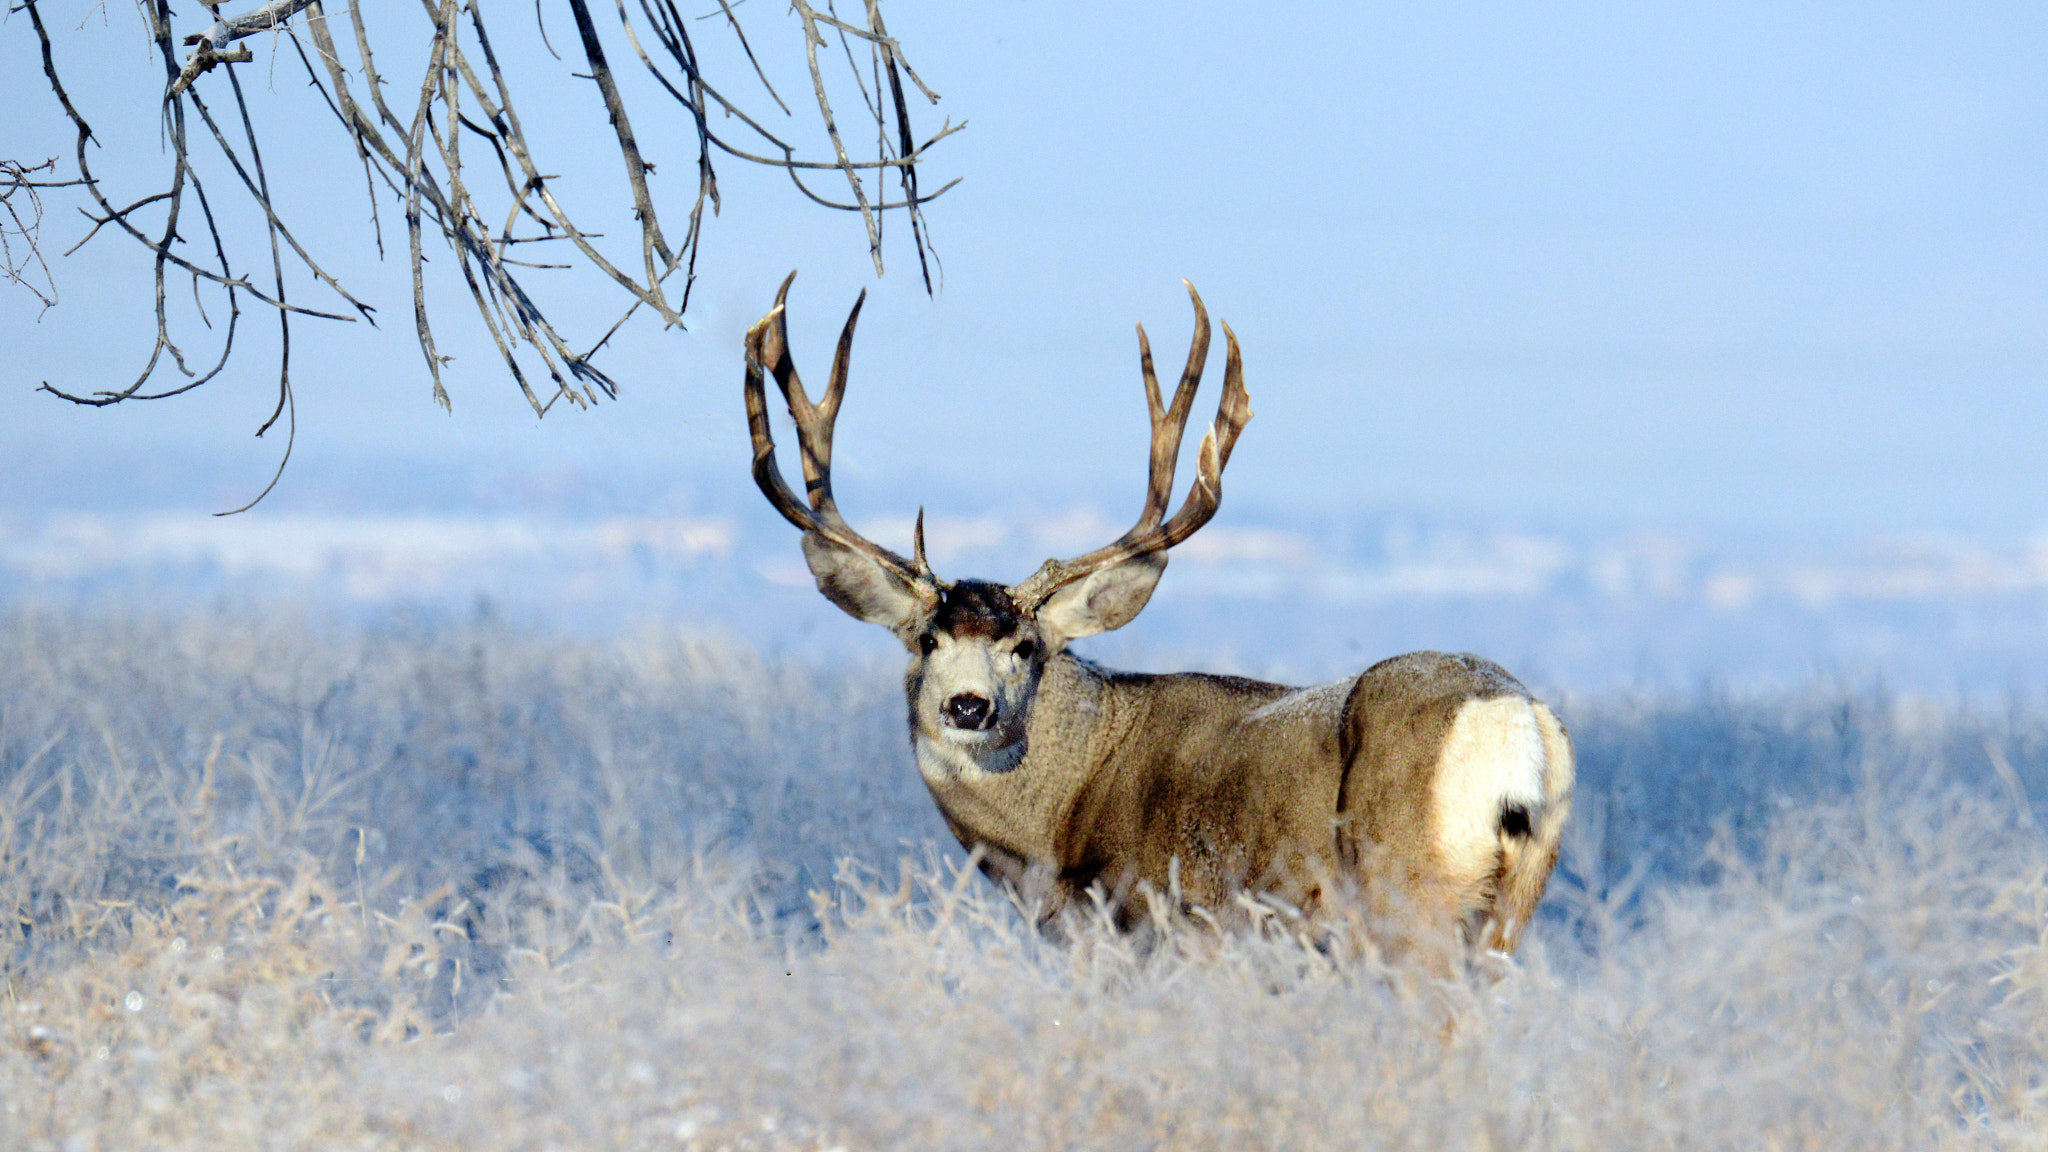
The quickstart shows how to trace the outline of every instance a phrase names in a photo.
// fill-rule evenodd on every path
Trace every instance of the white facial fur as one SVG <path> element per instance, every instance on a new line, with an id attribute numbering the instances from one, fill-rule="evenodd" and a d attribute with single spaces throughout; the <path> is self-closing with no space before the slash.
<path id="1" fill-rule="evenodd" d="M 918 684 L 913 704 L 919 734 L 965 748 L 990 748 L 1021 740 L 1023 724 L 1038 677 L 1037 640 L 1028 629 L 999 640 L 977 635 L 953 636 L 935 632 L 933 650 L 912 665 L 911 676 Z M 991 704 L 991 723 L 986 727 L 966 727 L 946 717 L 946 704 L 962 695 L 982 698 Z M 1019 656 L 1019 643 L 1025 644 L 1026 656 Z"/>

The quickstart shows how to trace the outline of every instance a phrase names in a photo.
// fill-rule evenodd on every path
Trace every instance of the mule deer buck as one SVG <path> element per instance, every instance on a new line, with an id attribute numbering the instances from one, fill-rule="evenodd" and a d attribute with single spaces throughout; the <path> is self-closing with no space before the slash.
<path id="1" fill-rule="evenodd" d="M 1167 565 L 1169 550 L 1204 526 L 1219 508 L 1221 472 L 1250 416 L 1238 342 L 1226 323 L 1226 378 L 1216 420 L 1199 447 L 1196 479 L 1179 510 L 1166 517 L 1179 448 L 1211 341 L 1207 312 L 1190 284 L 1196 326 L 1186 367 L 1170 404 L 1164 407 L 1142 324 L 1137 331 L 1152 428 L 1148 489 L 1137 523 L 1119 539 L 1077 558 L 1049 560 L 1021 584 L 939 579 L 926 561 L 921 511 L 909 559 L 855 533 L 838 510 L 831 481 L 832 443 L 863 293 L 844 324 L 823 398 L 811 401 L 790 358 L 785 308 L 791 273 L 769 314 L 747 332 L 744 392 L 754 452 L 753 476 L 770 503 L 802 532 L 802 549 L 821 593 L 853 617 L 888 628 L 907 647 L 909 724 L 919 771 L 951 829 L 991 875 L 1041 900 L 1046 915 L 1098 884 L 1127 928 L 1163 897 L 1177 910 L 1223 915 L 1247 892 L 1315 916 L 1346 890 L 1409 933 L 1510 955 L 1544 892 L 1568 812 L 1574 771 L 1570 739 L 1555 714 L 1499 666 L 1478 656 L 1421 651 L 1389 659 L 1338 683 L 1302 689 L 1200 672 L 1159 675 L 1111 671 L 1067 651 L 1071 641 L 1124 626 L 1143 609 Z M 796 426 L 808 501 L 798 499 L 782 476 L 771 433 L 763 372 L 774 375 Z"/>

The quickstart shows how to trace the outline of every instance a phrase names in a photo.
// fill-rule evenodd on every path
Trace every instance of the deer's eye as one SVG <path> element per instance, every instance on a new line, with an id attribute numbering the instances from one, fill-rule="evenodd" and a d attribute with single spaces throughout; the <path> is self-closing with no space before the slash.
<path id="1" fill-rule="evenodd" d="M 1035 655 L 1038 649 L 1037 644 L 1029 640 L 1024 640 L 1016 644 L 1013 650 L 1015 656 L 1019 659 L 1028 661 Z"/>
<path id="2" fill-rule="evenodd" d="M 920 636 L 918 642 L 920 653 L 925 656 L 930 656 L 937 646 L 936 636 L 931 633 L 925 633 Z"/>

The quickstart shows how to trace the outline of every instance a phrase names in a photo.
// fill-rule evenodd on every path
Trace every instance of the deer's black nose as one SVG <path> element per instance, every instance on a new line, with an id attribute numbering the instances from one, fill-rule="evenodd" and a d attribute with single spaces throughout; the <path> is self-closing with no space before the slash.
<path id="1" fill-rule="evenodd" d="M 971 693 L 959 693 L 949 698 L 942 707 L 942 715 L 949 726 L 969 730 L 982 730 L 991 726 L 994 718 L 994 712 L 991 702 L 982 696 Z"/>

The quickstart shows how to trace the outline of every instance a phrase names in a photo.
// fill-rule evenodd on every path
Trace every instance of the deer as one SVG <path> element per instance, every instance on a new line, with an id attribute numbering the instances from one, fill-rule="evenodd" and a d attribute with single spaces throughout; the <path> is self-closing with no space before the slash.
<path id="1" fill-rule="evenodd" d="M 1179 509 L 1166 516 L 1184 431 L 1209 353 L 1209 314 L 1190 283 L 1195 322 L 1187 363 L 1170 403 L 1164 403 L 1143 324 L 1138 325 L 1140 364 L 1151 423 L 1148 483 L 1138 521 L 1118 539 L 1078 557 L 1050 559 L 1021 583 L 940 579 L 927 561 L 921 508 L 909 559 L 858 534 L 839 512 L 831 480 L 833 437 L 865 289 L 846 318 L 823 396 L 812 402 L 791 359 L 786 307 L 793 271 L 770 312 L 746 332 L 744 390 L 756 483 L 772 507 L 802 532 L 801 549 L 821 594 L 855 619 L 887 628 L 909 651 L 905 688 L 915 764 L 947 826 L 985 873 L 1031 902 L 1042 927 L 1085 896 L 1127 931 L 1159 911 L 1199 915 L 1215 925 L 1249 897 L 1315 922 L 1346 892 L 1363 899 L 1405 939 L 1445 941 L 1468 957 L 1511 958 L 1548 884 L 1570 808 L 1575 758 L 1560 718 L 1499 665 L 1477 655 L 1419 651 L 1384 660 L 1345 681 L 1299 688 L 1223 674 L 1116 672 L 1070 651 L 1071 642 L 1126 626 L 1146 607 L 1171 553 L 1218 512 L 1223 471 L 1251 414 L 1237 337 L 1225 322 L 1226 375 L 1216 417 L 1197 450 L 1196 477 Z M 774 376 L 795 427 L 807 500 L 792 492 L 777 461 L 763 375 Z"/>

